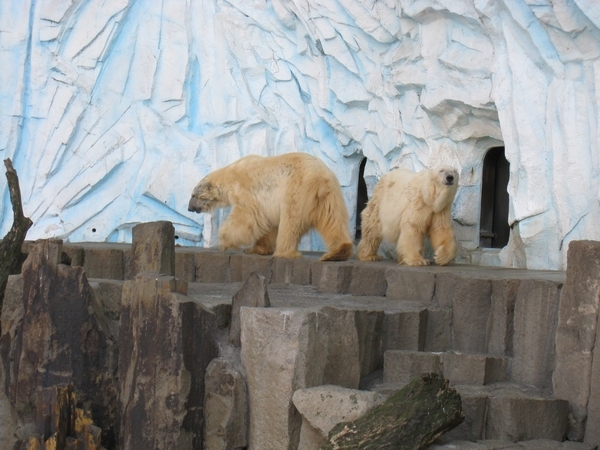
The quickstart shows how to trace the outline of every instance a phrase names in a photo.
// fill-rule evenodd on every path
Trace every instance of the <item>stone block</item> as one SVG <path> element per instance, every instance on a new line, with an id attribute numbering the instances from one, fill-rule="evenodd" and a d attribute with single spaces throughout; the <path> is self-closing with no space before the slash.
<path id="1" fill-rule="evenodd" d="M 491 293 L 491 307 L 487 325 L 486 348 L 486 353 L 497 356 L 513 356 L 514 312 L 516 301 L 518 288 L 520 284 L 520 280 L 509 280 L 492 280 L 491 283 L 492 288 Z"/>
<path id="2" fill-rule="evenodd" d="M 393 350 L 387 350 L 384 355 L 384 383 L 407 384 L 423 373 L 441 373 L 441 364 L 440 355 L 433 353 Z"/>
<path id="3" fill-rule="evenodd" d="M 390 350 L 401 350 L 424 351 L 426 342 L 427 332 L 428 312 L 426 308 L 416 308 L 412 310 L 400 311 L 386 311 L 384 317 L 382 347 L 383 351 Z"/>
<path id="4" fill-rule="evenodd" d="M 479 391 L 470 387 L 466 390 L 461 389 L 461 385 L 456 387 L 461 397 L 462 408 L 465 415 L 464 421 L 460 425 L 442 436 L 443 442 L 449 442 L 454 440 L 467 441 L 476 441 L 481 439 L 485 439 L 485 421 L 487 409 L 487 404 L 489 395 L 487 392 Z"/>
<path id="5" fill-rule="evenodd" d="M 112 248 L 86 248 L 85 252 L 84 267 L 87 278 L 97 278 L 123 280 L 125 272 L 124 267 L 124 255 L 123 250 Z"/>
<path id="6" fill-rule="evenodd" d="M 361 378 L 365 377 L 374 371 L 383 367 L 382 335 L 384 315 L 383 311 L 356 310 L 355 325 L 357 331 L 359 347 L 359 356 L 361 372 Z"/>
<path id="7" fill-rule="evenodd" d="M 266 278 L 267 282 L 271 282 L 273 263 L 274 258 L 271 256 L 265 256 L 252 254 L 238 253 L 234 253 L 230 255 L 229 270 L 229 282 L 241 282 L 245 281 L 251 273 L 256 272 L 260 274 Z"/>
<path id="8" fill-rule="evenodd" d="M 311 267 L 313 263 L 310 259 L 304 258 L 273 258 L 273 270 L 271 283 L 276 284 L 309 285 L 311 284 Z"/>
<path id="9" fill-rule="evenodd" d="M 386 271 L 385 267 L 377 264 L 361 263 L 356 263 L 353 268 L 350 283 L 347 292 L 353 295 L 362 296 L 385 296 L 387 291 Z"/>
<path id="10" fill-rule="evenodd" d="M 500 393 L 489 397 L 488 404 L 488 411 L 486 421 L 485 438 L 490 439 L 508 440 L 514 442 L 545 438 L 561 442 L 566 437 L 569 409 L 568 402 L 562 400 L 524 396 Z"/>
<path id="11" fill-rule="evenodd" d="M 552 389 L 552 373 L 555 362 L 555 341 L 560 290 L 561 285 L 557 282 L 538 280 L 524 280 L 520 283 L 517 293 L 514 318 L 514 336 L 513 340 L 514 354 L 512 361 L 512 372 L 511 379 L 515 382 L 544 389 Z"/>
<path id="12" fill-rule="evenodd" d="M 230 255 L 226 253 L 208 250 L 196 253 L 195 254 L 196 282 L 203 283 L 224 283 L 229 281 L 229 275 Z"/>
<path id="13" fill-rule="evenodd" d="M 592 429 L 586 429 L 585 423 L 590 421 L 588 414 L 588 401 L 592 410 L 597 408 L 600 414 L 599 383 L 593 384 L 591 379 L 600 380 L 600 373 L 592 374 L 592 361 L 598 361 L 594 356 L 598 354 L 596 342 L 598 333 L 598 316 L 600 308 L 600 242 L 590 241 L 573 241 L 568 244 L 566 280 L 561 292 L 556 333 L 556 366 L 553 376 L 554 396 L 570 401 L 572 419 L 567 437 L 572 440 L 581 440 L 584 436 L 592 442 L 600 443 L 600 431 L 598 425 Z M 597 424 L 600 419 L 600 415 L 594 415 Z M 590 398 L 590 391 L 595 398 Z M 600 366 L 595 365 L 598 371 Z"/>
<path id="14" fill-rule="evenodd" d="M 596 332 L 596 341 L 593 350 L 593 354 L 591 372 L 591 382 L 587 412 L 587 424 L 585 429 L 584 442 L 593 445 L 600 447 L 600 422 L 600 333 Z M 598 317 L 598 323 L 596 330 L 600 330 L 600 314 Z"/>
<path id="15" fill-rule="evenodd" d="M 63 245 L 63 252 L 65 252 L 70 260 L 70 266 L 79 266 L 83 267 L 85 259 L 85 251 L 82 246 L 72 245 Z"/>
<path id="16" fill-rule="evenodd" d="M 354 389 L 358 387 L 361 379 L 361 349 L 356 324 L 356 311 L 336 308 L 325 307 L 320 311 L 327 317 L 327 321 L 323 320 L 320 325 L 321 329 L 327 336 L 327 353 L 320 357 L 326 357 L 326 364 L 324 370 L 323 383 Z"/>
<path id="17" fill-rule="evenodd" d="M 441 352 L 448 351 L 453 349 L 452 330 L 452 310 L 448 308 L 428 308 L 427 319 L 427 334 L 425 346 L 425 351 L 434 352 Z"/>
<path id="18" fill-rule="evenodd" d="M 232 303 L 229 340 L 235 347 L 240 347 L 240 341 L 241 327 L 240 318 L 240 310 L 242 306 L 253 307 L 270 307 L 271 305 L 267 288 L 267 283 L 265 277 L 254 271 L 246 280 L 238 292 L 233 296 Z"/>
<path id="19" fill-rule="evenodd" d="M 134 275 L 144 271 L 155 271 L 162 275 L 175 276 L 175 247 L 174 228 L 171 222 L 163 221 L 155 221 L 157 222 L 142 223 L 133 227 L 132 232 L 133 272 Z"/>
<path id="20" fill-rule="evenodd" d="M 119 362 L 118 366 L 120 399 L 121 449 L 142 448 L 201 448 L 204 441 L 204 419 L 205 375 L 207 366 L 218 354 L 215 338 L 218 319 L 213 313 L 185 295 L 187 291 L 187 283 L 170 276 L 161 276 L 156 272 L 141 272 L 132 280 L 124 283 L 119 338 Z"/>
<path id="21" fill-rule="evenodd" d="M 310 424 L 310 422 L 303 417 L 302 422 L 298 446 L 297 450 L 317 450 L 327 443 L 327 439 L 323 437 L 321 433 Z"/>
<path id="22" fill-rule="evenodd" d="M 304 309 L 272 308 L 241 308 L 241 360 L 246 376 L 250 408 L 249 448 L 260 449 L 282 449 L 298 447 L 302 419 L 292 403 L 292 395 L 296 390 L 323 384 L 323 376 L 327 359 L 327 337 L 321 328 L 321 324 L 328 319 L 318 312 Z"/>
<path id="23" fill-rule="evenodd" d="M 181 252 L 175 251 L 175 277 L 186 282 L 191 283 L 196 281 L 196 265 L 195 267 L 196 254 L 191 252 Z"/>
<path id="24" fill-rule="evenodd" d="M 467 353 L 485 353 L 486 345 L 487 325 L 491 307 L 491 284 L 490 280 L 460 276 L 452 274 L 454 281 L 454 288 L 451 293 L 445 293 L 444 297 L 448 296 L 451 300 L 452 308 L 452 334 L 453 338 L 452 349 Z M 439 292 L 436 288 L 436 297 Z M 440 303 L 446 304 L 448 302 L 444 301 Z"/>
<path id="25" fill-rule="evenodd" d="M 317 285 L 318 292 L 325 293 L 348 293 L 352 279 L 353 265 L 352 263 L 325 262 L 319 264 L 319 275 Z M 316 280 L 312 280 L 314 285 Z"/>
<path id="26" fill-rule="evenodd" d="M 396 267 L 388 268 L 385 274 L 387 282 L 387 286 L 386 297 L 419 302 L 428 304 L 431 303 L 434 295 L 436 283 L 436 275 L 431 272 L 400 266 Z"/>
<path id="27" fill-rule="evenodd" d="M 444 377 L 453 385 L 483 385 L 498 382 L 506 381 L 507 377 L 508 359 L 504 358 L 490 357 L 486 355 L 478 354 L 468 354 L 452 352 L 446 352 L 441 355 L 441 359 Z"/>
<path id="28" fill-rule="evenodd" d="M 204 407 L 205 425 L 204 448 L 212 450 L 225 450 L 247 448 L 247 421 L 248 409 L 246 384 L 240 369 L 231 361 L 224 358 L 215 358 L 207 367 L 205 377 L 205 396 Z"/>
<path id="29" fill-rule="evenodd" d="M 389 396 L 379 393 L 345 388 L 333 385 L 325 385 L 321 386 L 301 389 L 294 392 L 292 399 L 295 407 L 314 430 L 318 432 L 324 441 L 333 427 L 340 423 L 353 421 L 361 417 L 374 407 L 384 402 Z"/>

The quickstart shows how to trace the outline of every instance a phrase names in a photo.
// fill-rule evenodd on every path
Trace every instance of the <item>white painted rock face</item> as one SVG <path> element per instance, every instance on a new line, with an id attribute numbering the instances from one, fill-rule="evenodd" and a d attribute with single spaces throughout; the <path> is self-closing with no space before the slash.
<path id="1" fill-rule="evenodd" d="M 12 159 L 19 174 L 26 213 L 34 222 L 27 239 L 58 237 L 71 241 L 129 242 L 134 224 L 158 220 L 173 221 L 180 245 L 215 246 L 217 229 L 227 212 L 200 216 L 186 210 L 192 188 L 205 174 L 250 153 L 269 155 L 301 150 L 319 156 L 339 176 L 354 223 L 359 163 L 366 156 L 365 178 L 370 189 L 382 174 L 398 166 L 417 170 L 442 163 L 458 166 L 462 182 L 455 203 L 455 227 L 464 259 L 478 247 L 482 160 L 487 149 L 504 144 L 510 165 L 509 181 L 511 241 L 495 258 L 483 257 L 482 262 L 532 268 L 565 268 L 567 244 L 573 239 L 600 239 L 600 116 L 600 11 L 595 0 L 520 2 L 475 0 L 371 1 L 335 0 L 303 1 L 299 0 L 163 2 L 46 0 L 35 2 L 7 0 L 0 3 L 0 154 Z M 11 227 L 12 215 L 5 179 L 1 179 L 2 234 Z M 303 239 L 303 250 L 324 248 L 316 235 Z"/>

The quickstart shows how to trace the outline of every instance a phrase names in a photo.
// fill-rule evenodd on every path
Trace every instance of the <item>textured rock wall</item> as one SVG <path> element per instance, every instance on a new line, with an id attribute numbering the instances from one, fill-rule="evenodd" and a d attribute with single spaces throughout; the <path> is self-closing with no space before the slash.
<path id="1" fill-rule="evenodd" d="M 59 237 L 73 241 L 130 241 L 133 224 L 156 219 L 173 221 L 180 244 L 212 246 L 223 214 L 197 216 L 187 212 L 186 204 L 193 185 L 206 173 L 251 152 L 266 155 L 299 150 L 321 156 L 340 178 L 351 212 L 355 213 L 358 167 L 363 156 L 368 158 L 365 175 L 370 189 L 381 174 L 399 166 L 417 169 L 443 162 L 460 167 L 461 185 L 455 204 L 455 228 L 464 255 L 477 247 L 482 158 L 488 148 L 504 144 L 511 169 L 509 186 L 512 238 L 494 263 L 531 268 L 565 268 L 567 243 L 574 239 L 600 239 L 598 112 L 600 93 L 600 11 L 595 0 L 421 0 L 353 0 L 187 1 L 115 0 L 107 3 L 94 0 L 7 0 L 0 5 L 0 155 L 12 158 L 19 173 L 26 213 L 35 223 L 27 238 Z M 3 194 L 1 232 L 10 227 L 7 196 Z M 302 242 L 305 249 L 319 249 L 322 244 L 315 236 Z"/>

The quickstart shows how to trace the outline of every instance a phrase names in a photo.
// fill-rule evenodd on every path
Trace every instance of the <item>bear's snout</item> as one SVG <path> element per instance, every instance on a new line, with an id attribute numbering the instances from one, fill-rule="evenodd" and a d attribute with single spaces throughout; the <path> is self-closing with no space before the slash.
<path id="1" fill-rule="evenodd" d="M 448 175 L 446 175 L 446 184 L 448 185 L 452 185 L 454 181 L 454 176 L 450 174 Z"/>
<path id="2" fill-rule="evenodd" d="M 200 205 L 199 205 L 197 200 L 193 197 L 189 200 L 188 211 L 200 213 L 202 212 L 201 209 Z"/>

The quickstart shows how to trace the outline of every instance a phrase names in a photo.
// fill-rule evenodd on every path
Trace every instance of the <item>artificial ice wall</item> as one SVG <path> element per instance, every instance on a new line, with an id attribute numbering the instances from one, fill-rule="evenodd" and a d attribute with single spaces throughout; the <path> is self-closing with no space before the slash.
<path id="1" fill-rule="evenodd" d="M 350 212 L 355 215 L 359 163 L 367 157 L 365 177 L 371 190 L 379 176 L 398 166 L 417 170 L 444 162 L 460 168 L 460 186 L 454 209 L 454 226 L 464 260 L 478 247 L 482 160 L 488 148 L 504 145 L 510 165 L 510 243 L 493 257 L 496 264 L 532 268 L 563 269 L 570 239 L 600 239 L 599 177 L 600 3 L 594 0 L 23 0 L 0 1 L 0 156 L 12 159 L 19 174 L 26 214 L 35 222 L 27 238 L 59 237 L 71 241 L 131 241 L 131 226 L 144 221 L 171 220 L 175 226 L 179 244 L 213 246 L 223 213 L 210 216 L 188 213 L 187 204 L 192 188 L 203 175 L 250 153 L 270 155 L 299 150 L 320 156 L 336 174 L 343 186 Z M 1 179 L 2 234 L 9 228 L 13 219 L 5 181 Z M 320 247 L 315 236 L 302 242 L 305 249 Z"/>

